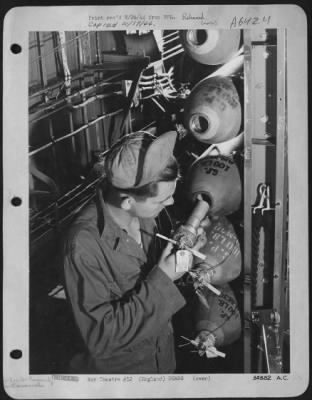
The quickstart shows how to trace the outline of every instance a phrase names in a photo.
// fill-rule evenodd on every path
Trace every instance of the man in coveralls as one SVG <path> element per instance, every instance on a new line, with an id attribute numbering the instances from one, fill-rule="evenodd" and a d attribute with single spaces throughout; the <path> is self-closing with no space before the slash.
<path id="1" fill-rule="evenodd" d="M 173 198 L 179 173 L 177 163 L 173 153 L 176 137 L 176 132 L 167 132 L 157 138 L 146 132 L 136 132 L 122 138 L 113 146 L 105 157 L 104 166 L 105 177 L 99 191 L 97 200 L 84 208 L 71 227 L 64 245 L 64 273 L 66 292 L 72 308 L 75 320 L 86 347 L 86 353 L 74 357 L 71 363 L 71 373 L 106 373 L 135 374 L 173 373 L 175 369 L 174 341 L 171 322 L 171 318 L 186 302 L 174 282 L 184 274 L 176 271 L 176 258 L 175 251 L 171 242 L 166 246 L 161 255 L 157 254 L 156 238 L 157 228 L 154 218 L 166 207 L 173 204 Z M 199 241 L 194 248 L 198 249 L 204 244 Z"/>

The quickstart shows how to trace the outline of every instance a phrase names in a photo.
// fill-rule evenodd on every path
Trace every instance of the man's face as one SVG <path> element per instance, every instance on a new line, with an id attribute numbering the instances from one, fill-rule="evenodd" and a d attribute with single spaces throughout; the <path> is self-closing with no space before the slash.
<path id="1" fill-rule="evenodd" d="M 168 182 L 158 182 L 158 194 L 153 197 L 149 197 L 143 201 L 138 201 L 133 199 L 131 210 L 134 215 L 141 218 L 153 218 L 157 217 L 162 210 L 167 206 L 172 205 L 174 202 L 173 195 L 175 191 L 176 187 L 176 180 Z"/>

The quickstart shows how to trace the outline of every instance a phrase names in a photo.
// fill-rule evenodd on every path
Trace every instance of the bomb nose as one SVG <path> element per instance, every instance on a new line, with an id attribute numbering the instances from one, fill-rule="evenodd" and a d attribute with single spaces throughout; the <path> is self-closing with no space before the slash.
<path id="1" fill-rule="evenodd" d="M 187 33 L 186 39 L 189 44 L 195 46 L 201 46 L 207 41 L 208 37 L 208 32 L 205 30 L 189 30 Z"/>
<path id="2" fill-rule="evenodd" d="M 210 122 L 208 119 L 201 115 L 197 114 L 193 115 L 195 116 L 192 116 L 190 123 L 191 130 L 199 134 L 204 134 L 209 130 Z"/>
<path id="3" fill-rule="evenodd" d="M 226 77 L 208 77 L 197 83 L 193 88 L 185 103 L 184 112 L 184 117 L 185 125 L 190 134 L 200 141 L 206 143 L 218 143 L 232 139 L 239 133 L 242 121 L 242 108 L 237 89 L 232 78 Z"/>

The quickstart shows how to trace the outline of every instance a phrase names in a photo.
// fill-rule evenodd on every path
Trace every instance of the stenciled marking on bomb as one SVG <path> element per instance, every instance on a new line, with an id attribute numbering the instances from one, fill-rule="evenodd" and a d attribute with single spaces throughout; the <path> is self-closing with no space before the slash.
<path id="1" fill-rule="evenodd" d="M 234 258 L 240 254 L 240 249 L 238 241 L 235 234 L 229 230 L 226 231 L 221 224 L 217 224 L 214 228 L 214 232 L 211 237 L 212 240 L 208 240 L 209 249 L 211 254 L 217 254 L 218 252 L 222 252 L 222 256 L 225 258 L 231 254 Z"/>
<path id="2" fill-rule="evenodd" d="M 213 82 L 207 86 L 206 90 L 204 90 L 202 94 L 205 100 L 210 104 L 214 102 L 218 105 L 221 111 L 225 110 L 228 103 L 231 107 L 235 108 L 240 106 L 239 97 L 237 92 L 233 92 L 233 85 L 229 81 L 223 80 L 218 80 L 218 86 L 214 86 Z"/>
<path id="3" fill-rule="evenodd" d="M 222 156 L 218 156 L 217 160 L 213 158 L 208 158 L 202 161 L 202 164 L 203 168 L 207 174 L 211 174 L 216 175 L 221 171 L 228 171 L 230 168 L 234 163 L 234 161 L 230 158 Z"/>
<path id="4" fill-rule="evenodd" d="M 242 195 L 241 181 L 237 165 L 232 157 L 220 155 L 218 156 L 207 156 L 196 160 L 192 165 L 188 172 L 186 180 L 186 184 L 189 190 L 188 195 L 192 201 L 200 194 L 204 195 L 209 201 L 210 206 L 208 215 L 213 216 L 220 216 L 229 214 L 238 210 L 240 206 Z"/>
<path id="5" fill-rule="evenodd" d="M 212 222 L 210 226 L 205 229 L 207 241 L 205 245 L 201 248 L 201 252 L 207 257 L 204 261 L 194 257 L 194 270 L 201 277 L 208 280 L 212 285 L 222 285 L 238 277 L 241 271 L 242 260 L 241 255 L 240 245 L 232 224 L 223 216 Z"/>
<path id="6" fill-rule="evenodd" d="M 240 318 L 240 315 L 236 302 L 233 297 L 229 296 L 227 293 L 221 292 L 221 294 L 218 298 L 218 304 L 220 308 L 220 317 L 226 321 L 230 320 L 233 316 L 235 319 Z"/>

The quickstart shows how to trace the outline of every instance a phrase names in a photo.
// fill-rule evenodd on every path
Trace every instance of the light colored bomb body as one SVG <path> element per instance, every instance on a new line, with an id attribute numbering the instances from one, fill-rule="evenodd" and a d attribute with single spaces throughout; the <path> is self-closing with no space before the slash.
<path id="1" fill-rule="evenodd" d="M 231 59 L 236 54 L 239 49 L 241 34 L 239 30 L 233 31 L 234 30 L 210 29 L 205 30 L 186 30 L 180 31 L 180 36 L 182 44 L 187 54 L 195 61 L 207 65 L 217 65 L 225 63 Z"/>
<path id="2" fill-rule="evenodd" d="M 195 257 L 193 270 L 189 272 L 194 280 L 194 286 L 199 289 L 199 305 L 196 312 L 196 329 L 199 333 L 204 330 L 211 332 L 215 337 L 214 345 L 218 347 L 230 344 L 237 340 L 241 333 L 241 319 L 235 296 L 228 283 L 238 277 L 241 271 L 241 255 L 239 243 L 232 225 L 225 216 L 238 210 L 240 206 L 242 195 L 240 175 L 234 160 L 231 156 L 205 156 L 196 160 L 190 168 L 187 178 L 187 183 L 190 199 L 194 201 L 201 195 L 203 199 L 209 201 L 209 208 L 208 215 L 213 218 L 211 225 L 205 229 L 207 243 L 199 250 L 207 257 L 204 261 Z M 218 295 L 209 289 L 210 283 L 221 293 Z"/>
<path id="3" fill-rule="evenodd" d="M 219 287 L 221 294 L 217 295 L 207 289 L 205 289 L 203 294 L 209 306 L 208 308 L 204 303 L 199 301 L 198 307 L 196 309 L 196 331 L 200 332 L 201 331 L 206 330 L 212 333 L 215 337 L 215 342 L 214 344 L 216 347 L 228 345 L 236 341 L 240 337 L 241 331 L 241 318 L 236 299 L 232 290 L 228 284 Z"/>
<path id="4" fill-rule="evenodd" d="M 204 230 L 208 241 L 200 252 L 206 256 L 205 261 L 194 258 L 195 287 L 200 287 L 201 300 L 197 309 L 197 331 L 208 330 L 215 336 L 215 346 L 222 346 L 230 344 L 239 338 L 241 331 L 241 319 L 234 293 L 227 283 L 238 277 L 241 271 L 241 265 L 242 261 L 239 243 L 233 227 L 225 216 L 238 210 L 241 203 L 242 193 L 241 182 L 238 169 L 232 156 L 202 156 L 194 162 L 189 171 L 186 180 L 190 200 L 198 203 L 198 196 L 209 204 L 208 215 L 215 218 L 210 226 Z M 220 74 L 203 79 L 195 85 L 185 103 L 184 110 L 184 117 L 185 127 L 196 140 L 209 144 L 215 144 L 225 142 L 233 138 L 239 134 L 242 121 L 242 109 L 237 89 L 232 78 Z M 190 57 L 201 64 L 216 65 L 228 62 L 239 49 L 240 33 L 222 30 L 208 30 L 204 31 L 180 31 L 183 47 Z M 206 280 L 217 287 L 221 294 L 217 295 L 204 284 Z"/>
<path id="5" fill-rule="evenodd" d="M 241 181 L 238 169 L 233 157 L 219 155 L 215 156 L 199 157 L 192 165 L 186 177 L 186 183 L 190 200 L 193 201 L 201 194 L 209 203 L 209 209 L 208 214 L 211 216 L 219 216 L 231 214 L 239 209 L 241 202 L 242 194 Z"/>
<path id="6" fill-rule="evenodd" d="M 196 84 L 193 88 L 185 103 L 184 112 L 184 120 L 186 128 L 198 141 L 211 144 L 223 142 L 233 138 L 239 133 L 242 120 L 242 112 L 241 105 L 238 93 L 232 79 L 228 77 L 215 76 L 206 78 Z"/>

